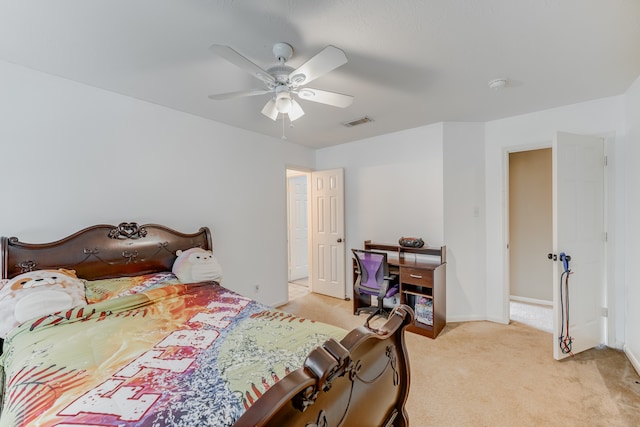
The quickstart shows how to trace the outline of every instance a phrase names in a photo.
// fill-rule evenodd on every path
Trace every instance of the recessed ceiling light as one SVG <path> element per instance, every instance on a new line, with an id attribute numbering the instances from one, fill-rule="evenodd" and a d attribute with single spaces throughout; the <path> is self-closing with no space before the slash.
<path id="1" fill-rule="evenodd" d="M 489 88 L 494 89 L 499 89 L 503 88 L 507 85 L 508 81 L 506 78 L 497 78 L 499 79 L 490 80 L 488 84 Z"/>

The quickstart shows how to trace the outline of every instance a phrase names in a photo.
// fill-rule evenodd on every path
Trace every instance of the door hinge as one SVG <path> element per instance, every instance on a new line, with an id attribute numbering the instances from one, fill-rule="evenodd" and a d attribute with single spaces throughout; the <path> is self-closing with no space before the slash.
<path id="1" fill-rule="evenodd" d="M 603 234 L 603 240 L 604 242 L 608 242 L 608 234 L 609 233 L 605 232 Z"/>
<path id="2" fill-rule="evenodd" d="M 608 166 L 608 156 L 604 156 L 603 163 L 603 164 L 605 167 Z"/>
<path id="3" fill-rule="evenodd" d="M 606 307 L 601 307 L 601 313 L 602 317 L 608 317 L 608 308 Z"/>

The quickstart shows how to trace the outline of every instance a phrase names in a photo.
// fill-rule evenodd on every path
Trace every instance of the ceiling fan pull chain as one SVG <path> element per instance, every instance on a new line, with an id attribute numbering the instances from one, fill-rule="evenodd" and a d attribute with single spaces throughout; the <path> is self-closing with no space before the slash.
<path id="1" fill-rule="evenodd" d="M 285 140 L 288 138 L 285 135 L 285 118 L 286 114 L 281 114 L 282 116 L 282 135 L 281 139 Z"/>

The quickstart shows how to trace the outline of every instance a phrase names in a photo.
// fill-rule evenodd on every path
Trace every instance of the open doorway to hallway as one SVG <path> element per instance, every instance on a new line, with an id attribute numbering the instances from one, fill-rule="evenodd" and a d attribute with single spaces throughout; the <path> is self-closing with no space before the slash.
<path id="1" fill-rule="evenodd" d="M 310 292 L 309 283 L 309 214 L 308 210 L 309 202 L 309 185 L 310 173 L 305 171 L 290 169 L 286 170 L 287 181 L 286 189 L 287 195 L 287 230 L 288 252 L 288 264 L 289 300 L 305 295 Z"/>
<path id="2" fill-rule="evenodd" d="M 509 268 L 510 298 L 510 319 L 549 332 L 553 331 L 553 265 L 545 255 L 553 248 L 552 185 L 552 148 L 542 148 L 509 153 L 509 175 L 508 179 L 509 195 Z"/>

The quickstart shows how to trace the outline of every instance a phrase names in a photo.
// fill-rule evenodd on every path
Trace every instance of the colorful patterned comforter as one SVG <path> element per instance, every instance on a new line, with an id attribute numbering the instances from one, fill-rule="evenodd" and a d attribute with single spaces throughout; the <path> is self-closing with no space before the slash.
<path id="1" fill-rule="evenodd" d="M 173 284 L 72 309 L 28 322 L 13 330 L 5 342 L 2 366 L 4 370 L 3 398 L 0 426 L 222 426 L 230 426 L 262 393 L 290 371 L 300 367 L 310 350 L 330 337 L 341 339 L 347 331 L 290 315 L 236 294 L 213 282 Z"/>

